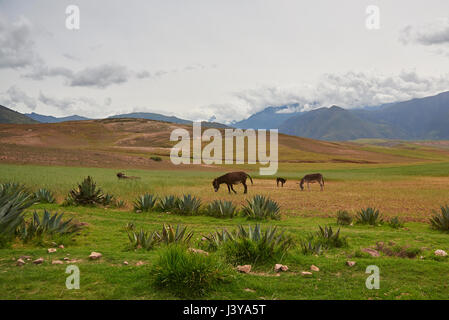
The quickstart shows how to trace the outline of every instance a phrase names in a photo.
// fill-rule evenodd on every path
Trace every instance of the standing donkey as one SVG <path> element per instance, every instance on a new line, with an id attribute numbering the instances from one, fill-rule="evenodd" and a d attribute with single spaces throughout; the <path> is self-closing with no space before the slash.
<path id="1" fill-rule="evenodd" d="M 299 184 L 300 187 L 303 192 L 304 188 L 304 183 L 307 183 L 308 190 L 310 190 L 309 182 L 310 183 L 318 182 L 320 185 L 321 191 L 325 190 L 324 189 L 324 179 L 321 173 L 316 173 L 314 174 L 309 174 L 304 176 L 301 180 Z"/>

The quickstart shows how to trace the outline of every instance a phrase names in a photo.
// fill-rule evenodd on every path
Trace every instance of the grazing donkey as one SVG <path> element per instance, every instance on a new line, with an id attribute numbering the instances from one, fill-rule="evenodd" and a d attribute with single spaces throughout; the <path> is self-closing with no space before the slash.
<path id="1" fill-rule="evenodd" d="M 308 190 L 310 190 L 309 183 L 319 182 L 320 186 L 322 192 L 324 189 L 324 179 L 322 175 L 323 174 L 317 173 L 314 174 L 309 174 L 304 176 L 301 180 L 299 184 L 301 190 L 304 190 L 304 185 L 305 181 L 307 184 Z"/>
<path id="2" fill-rule="evenodd" d="M 279 177 L 277 177 L 276 180 L 277 187 L 279 187 L 279 183 L 281 183 L 281 187 L 283 187 L 283 186 L 286 182 L 287 180 L 283 178 Z"/>
<path id="3" fill-rule="evenodd" d="M 247 193 L 247 189 L 246 180 L 248 177 L 251 181 L 251 184 L 253 184 L 253 180 L 252 179 L 247 173 L 243 172 L 230 172 L 213 180 L 212 184 L 216 193 L 219 189 L 219 185 L 224 183 L 226 184 L 228 188 L 228 192 L 231 193 L 231 189 L 235 194 L 236 192 L 232 186 L 237 184 L 242 183 L 244 187 L 244 191 L 245 195 Z"/>
<path id="4" fill-rule="evenodd" d="M 140 177 L 130 176 L 126 176 L 124 173 L 120 172 L 118 174 L 117 172 L 117 177 L 120 179 L 140 179 Z"/>

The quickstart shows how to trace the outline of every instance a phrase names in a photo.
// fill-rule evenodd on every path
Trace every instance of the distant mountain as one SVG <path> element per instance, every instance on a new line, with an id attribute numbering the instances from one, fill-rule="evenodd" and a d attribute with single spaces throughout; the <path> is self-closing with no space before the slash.
<path id="1" fill-rule="evenodd" d="M 4 123 L 23 124 L 29 124 L 38 123 L 38 122 L 30 118 L 25 115 L 5 107 L 0 105 L 0 123 Z"/>
<path id="2" fill-rule="evenodd" d="M 42 123 L 56 123 L 68 121 L 72 121 L 91 120 L 88 118 L 76 115 L 68 116 L 64 117 L 60 117 L 48 116 L 39 114 L 32 112 L 34 113 L 24 114 L 27 116 L 32 119 Z"/>
<path id="3" fill-rule="evenodd" d="M 401 102 L 387 104 L 376 107 L 349 110 L 336 107 L 316 109 L 305 113 L 300 116 L 293 116 L 282 123 L 279 127 L 280 132 L 293 135 L 325 140 L 350 140 L 362 138 L 374 138 L 416 140 L 440 140 L 449 139 L 449 92 L 443 92 L 438 95 Z"/>
<path id="4" fill-rule="evenodd" d="M 135 113 L 122 114 L 108 117 L 110 118 L 136 118 L 154 120 L 158 121 L 162 121 L 179 124 L 184 124 L 191 125 L 193 121 L 183 119 L 173 116 L 167 116 L 156 113 L 152 113 L 139 112 Z M 215 122 L 202 121 L 202 126 L 206 127 L 217 128 L 231 128 L 224 124 L 219 123 Z"/>
<path id="5" fill-rule="evenodd" d="M 247 119 L 237 122 L 233 123 L 233 126 L 237 128 L 248 129 L 248 128 L 257 129 L 276 129 L 285 121 L 290 118 L 294 116 L 298 116 L 304 113 L 300 112 L 289 112 L 290 109 L 293 109 L 299 106 L 297 103 L 292 105 L 288 105 L 273 107 L 275 106 L 268 107 L 263 110 L 252 115 Z"/>

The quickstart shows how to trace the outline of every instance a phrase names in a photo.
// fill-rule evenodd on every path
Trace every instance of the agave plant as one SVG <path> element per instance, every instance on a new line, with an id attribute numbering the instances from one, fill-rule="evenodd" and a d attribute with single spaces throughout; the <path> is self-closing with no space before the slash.
<path id="1" fill-rule="evenodd" d="M 37 191 L 36 191 L 34 195 L 35 199 L 36 202 L 43 203 L 55 203 L 55 199 L 53 194 L 51 191 L 44 188 L 42 188 Z"/>
<path id="2" fill-rule="evenodd" d="M 56 213 L 53 216 L 49 211 L 45 210 L 41 219 L 36 211 L 35 211 L 32 219 L 29 223 L 25 223 L 19 228 L 18 233 L 20 238 L 26 241 L 27 240 L 44 235 L 52 235 L 56 234 L 61 235 L 67 235 L 72 234 L 80 230 L 82 228 L 78 225 L 72 222 L 72 218 L 65 221 L 62 220 L 63 216 L 63 213 L 60 214 Z"/>
<path id="3" fill-rule="evenodd" d="M 367 224 L 375 226 L 383 222 L 383 220 L 378 210 L 374 208 L 369 207 L 365 209 L 361 209 L 358 213 L 357 211 L 357 223 L 362 224 Z"/>
<path id="4" fill-rule="evenodd" d="M 131 243 L 131 246 L 136 249 L 143 248 L 147 250 L 151 249 L 160 242 L 159 236 L 154 232 L 150 233 L 145 231 L 141 229 L 138 233 L 133 231 L 129 233 L 128 232 L 128 237 Z"/>
<path id="5" fill-rule="evenodd" d="M 233 234 L 227 231 L 227 229 L 223 229 L 220 231 L 216 231 L 207 235 L 203 235 L 203 241 L 206 241 L 207 245 L 206 246 L 207 250 L 214 251 L 216 250 L 227 241 L 234 241 L 234 238 L 235 239 Z"/>
<path id="6" fill-rule="evenodd" d="M 388 225 L 393 228 L 396 229 L 398 229 L 404 227 L 404 225 L 403 221 L 400 220 L 397 216 L 392 218 L 388 221 Z"/>
<path id="7" fill-rule="evenodd" d="M 168 195 L 160 199 L 158 206 L 158 209 L 163 212 L 170 212 L 176 209 L 178 204 L 179 198 L 176 196 L 172 195 Z"/>
<path id="8" fill-rule="evenodd" d="M 435 213 L 434 214 L 434 215 L 430 220 L 431 227 L 434 229 L 448 232 L 449 230 L 449 206 L 447 205 L 446 205 L 441 207 L 441 214 Z"/>
<path id="9" fill-rule="evenodd" d="M 96 204 L 102 205 L 104 200 L 104 195 L 101 189 L 97 188 L 96 184 L 90 176 L 89 176 L 83 180 L 78 186 L 78 187 L 71 190 L 66 200 L 66 204 L 81 205 L 98 205 Z"/>
<path id="10" fill-rule="evenodd" d="M 182 215 L 194 215 L 198 214 L 201 204 L 201 200 L 189 194 L 187 195 L 182 195 L 184 196 L 178 200 L 177 205 L 177 213 L 181 214 Z"/>
<path id="11" fill-rule="evenodd" d="M 344 210 L 344 211 L 339 210 L 337 213 L 337 224 L 342 225 L 350 225 L 352 222 L 353 218 L 349 212 Z"/>
<path id="12" fill-rule="evenodd" d="M 322 245 L 319 243 L 314 242 L 316 241 L 310 240 L 302 240 L 300 244 L 301 245 L 301 249 L 303 254 L 312 254 L 317 255 L 321 254 L 322 250 Z"/>
<path id="13" fill-rule="evenodd" d="M 206 211 L 208 215 L 213 216 L 219 218 L 232 218 L 235 216 L 236 212 L 236 206 L 230 201 L 215 200 L 206 207 Z"/>
<path id="14" fill-rule="evenodd" d="M 151 194 L 146 193 L 142 195 L 141 195 L 133 202 L 134 210 L 134 211 L 139 212 L 148 212 L 154 208 L 156 204 L 157 198 L 157 197 Z"/>
<path id="15" fill-rule="evenodd" d="M 155 233 L 158 237 L 160 242 L 164 243 L 165 244 L 175 243 L 182 244 L 188 244 L 193 236 L 193 232 L 187 232 L 187 227 L 178 224 L 175 229 L 173 226 L 164 224 L 160 233 L 157 232 Z"/>
<path id="16" fill-rule="evenodd" d="M 103 196 L 102 203 L 102 205 L 106 206 L 110 205 L 115 206 L 116 202 L 115 196 L 107 193 Z"/>
<path id="17" fill-rule="evenodd" d="M 245 215 L 246 215 L 248 219 L 259 220 L 264 220 L 269 219 L 280 220 L 280 207 L 278 203 L 264 196 L 260 195 L 255 195 L 251 200 L 247 200 L 247 205 L 244 206 L 242 210 Z"/>
<path id="18" fill-rule="evenodd" d="M 344 237 L 340 237 L 340 230 L 339 228 L 335 234 L 331 226 L 325 226 L 323 227 L 319 226 L 319 231 L 315 234 L 317 242 L 321 245 L 321 247 L 325 249 L 332 248 L 338 248 L 347 246 L 347 239 Z"/>

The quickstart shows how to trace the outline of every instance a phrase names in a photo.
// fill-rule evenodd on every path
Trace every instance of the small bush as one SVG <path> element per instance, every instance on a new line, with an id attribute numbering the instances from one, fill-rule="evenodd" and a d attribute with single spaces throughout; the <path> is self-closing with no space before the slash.
<path id="1" fill-rule="evenodd" d="M 446 205 L 441 207 L 441 212 L 440 214 L 436 213 L 434 213 L 434 215 L 430 220 L 431 227 L 434 229 L 442 231 L 449 232 L 449 206 Z"/>
<path id="2" fill-rule="evenodd" d="M 41 188 L 34 194 L 35 200 L 36 202 L 43 203 L 55 203 L 55 199 L 53 193 L 47 189 Z"/>
<path id="3" fill-rule="evenodd" d="M 239 225 L 233 240 L 222 242 L 224 254 L 228 262 L 235 264 L 263 264 L 275 260 L 279 262 L 293 245 L 293 241 L 291 237 L 284 236 L 282 232 L 277 232 L 277 227 L 269 227 L 263 232 L 260 225 L 256 224 L 254 227 L 249 226 L 247 231 L 243 226 Z"/>
<path id="4" fill-rule="evenodd" d="M 206 214 L 217 218 L 233 218 L 236 214 L 236 206 L 230 201 L 215 200 L 206 207 Z"/>
<path id="5" fill-rule="evenodd" d="M 402 228 L 404 227 L 404 223 L 398 218 L 400 217 L 393 217 L 388 221 L 388 225 L 393 228 L 396 229 Z"/>
<path id="6" fill-rule="evenodd" d="M 338 211 L 337 214 L 337 224 L 342 225 L 351 225 L 353 218 L 351 214 L 347 211 Z"/>
<path id="7" fill-rule="evenodd" d="M 78 187 L 71 190 L 64 203 L 64 205 L 77 205 L 86 206 L 103 205 L 105 196 L 100 188 L 97 188 L 96 184 L 90 176 L 89 176 L 83 180 L 78 186 Z"/>
<path id="8" fill-rule="evenodd" d="M 189 194 L 187 195 L 182 195 L 184 196 L 178 200 L 177 205 L 177 213 L 183 215 L 197 215 L 199 212 L 201 204 L 201 200 Z"/>
<path id="9" fill-rule="evenodd" d="M 168 195 L 160 199 L 160 200 L 157 206 L 157 209 L 163 212 L 170 212 L 175 211 L 178 207 L 179 198 L 176 196 L 172 195 Z"/>
<path id="10" fill-rule="evenodd" d="M 165 289 L 177 296 L 183 298 L 200 297 L 215 289 L 226 280 L 226 275 L 223 267 L 214 257 L 188 252 L 185 247 L 171 245 L 162 250 L 157 261 L 152 271 L 154 284 L 158 287 Z"/>
<path id="11" fill-rule="evenodd" d="M 151 194 L 145 193 L 147 194 L 140 195 L 133 203 L 135 213 L 136 212 L 148 212 L 152 210 L 155 206 L 156 205 L 157 197 Z"/>
<path id="12" fill-rule="evenodd" d="M 375 226 L 383 222 L 383 221 L 379 212 L 377 209 L 369 207 L 370 208 L 362 209 L 357 213 L 357 223 L 360 224 L 368 224 L 374 226 Z"/>
<path id="13" fill-rule="evenodd" d="M 158 162 L 162 161 L 162 158 L 158 156 L 151 156 L 150 159 L 154 161 Z"/>
<path id="14" fill-rule="evenodd" d="M 249 219 L 256 220 L 268 220 L 266 219 L 280 220 L 280 207 L 278 203 L 264 196 L 260 195 L 255 195 L 251 200 L 247 200 L 247 204 L 242 209 L 243 214 Z"/>

